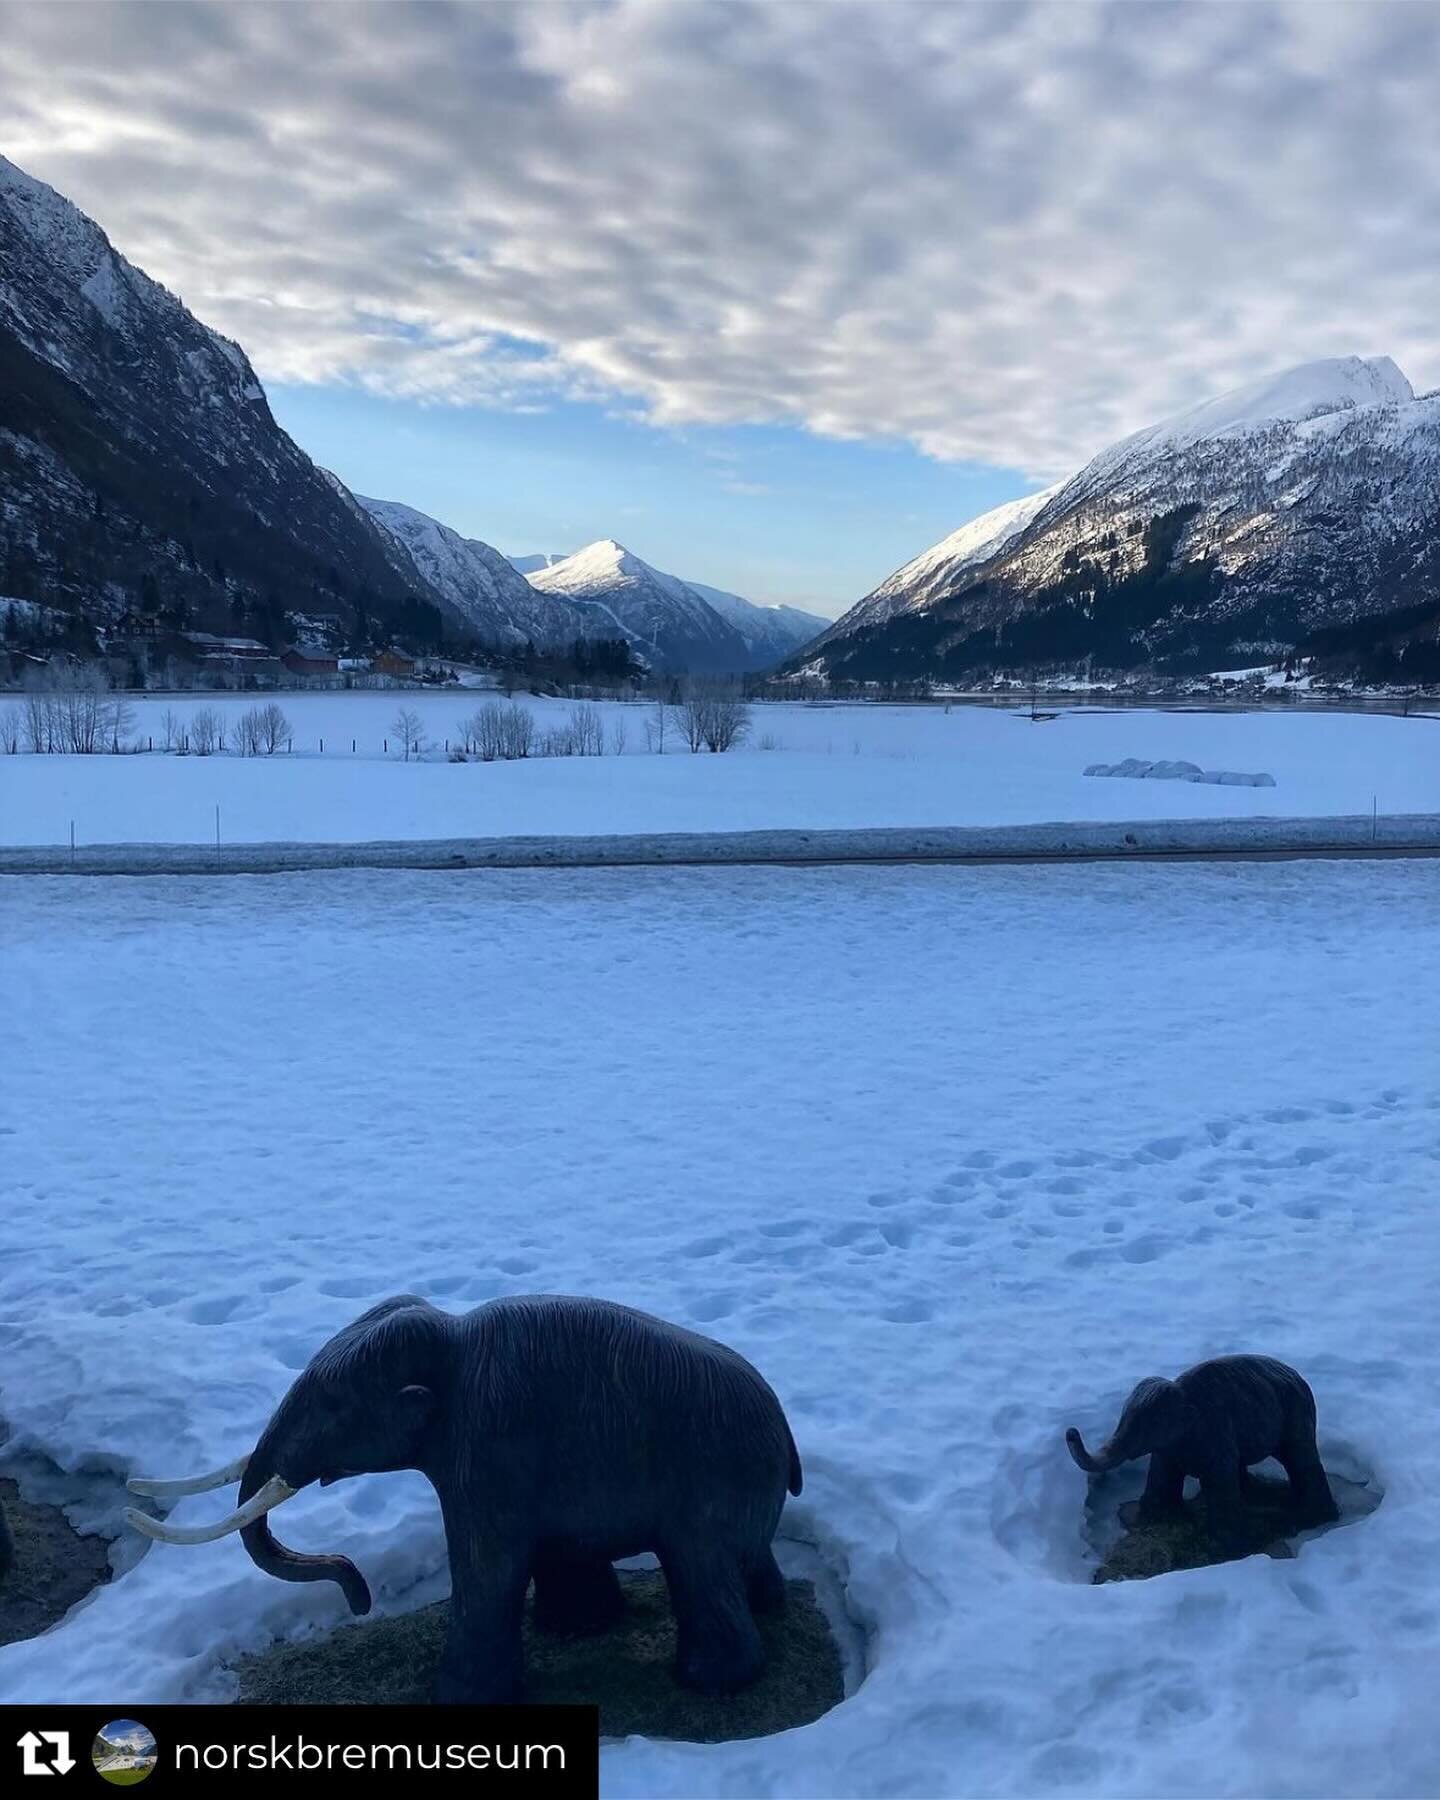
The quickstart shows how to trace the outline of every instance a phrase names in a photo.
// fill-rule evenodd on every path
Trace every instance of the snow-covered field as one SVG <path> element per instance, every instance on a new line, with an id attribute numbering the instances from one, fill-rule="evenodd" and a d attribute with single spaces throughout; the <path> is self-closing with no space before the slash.
<path id="1" fill-rule="evenodd" d="M 607 1293 L 726 1339 L 759 1364 L 787 1405 L 808 1474 L 780 1529 L 832 1563 L 869 1638 L 867 1679 L 815 1725 L 771 1739 L 708 1747 L 628 1741 L 603 1751 L 606 1795 L 1432 1795 L 1440 1791 L 1434 1696 L 1440 1683 L 1440 1352 L 1435 1208 L 1440 1132 L 1440 890 L 1433 864 L 486 873 L 0 882 L 7 1032 L 0 1100 L 0 1404 L 21 1449 L 81 1472 L 91 1514 L 118 1516 L 121 1474 L 211 1467 L 244 1450 L 296 1371 L 328 1333 L 383 1294 L 413 1288 L 457 1310 L 503 1292 Z M 1293 1360 L 1316 1386 L 1326 1462 L 1384 1499 L 1369 1516 L 1305 1543 L 1294 1562 L 1263 1558 L 1139 1583 L 1091 1587 L 1083 1478 L 1065 1455 L 1064 1426 L 1102 1434 L 1135 1379 L 1243 1347 Z M 0 1650 L 0 1698 L 146 1703 L 223 1697 L 226 1658 L 348 1617 L 337 1590 L 267 1581 L 232 1539 L 197 1549 L 155 1546 L 47 1637 Z M 424 1482 L 390 1475 L 305 1493 L 284 1514 L 291 1542 L 352 1553 L 387 1610 L 417 1605 L 443 1582 L 443 1533 Z M 1159 722 L 1133 718 L 1040 728 L 1095 755 L 1188 753 Z M 1295 775 L 1275 740 L 1195 755 Z M 1315 731 L 1357 742 L 1402 726 L 1326 720 Z M 181 1521 L 219 1514 L 227 1494 L 182 1502 Z M 954 757 L 980 799 L 1003 777 Z"/>
<path id="2" fill-rule="evenodd" d="M 1355 714 L 1219 713 L 1079 709 L 1043 723 L 990 707 L 771 704 L 754 708 L 751 743 L 725 756 L 689 755 L 672 729 L 664 756 L 647 752 L 644 706 L 605 704 L 606 756 L 455 765 L 439 750 L 417 765 L 381 749 L 400 705 L 422 712 L 429 737 L 440 746 L 484 695 L 373 693 L 280 695 L 294 728 L 294 753 L 268 758 L 0 756 L 0 845 L 68 844 L 73 823 L 76 843 L 214 843 L 217 807 L 224 842 L 323 842 L 530 835 L 1008 824 L 1145 819 L 1245 818 L 1440 812 L 1440 725 L 1430 719 Z M 1085 778 L 1086 767 L 1129 759 L 1192 761 L 1203 769 L 1272 774 L 1273 789 Z M 166 708 L 189 717 L 190 699 L 137 702 L 135 732 L 160 742 Z M 542 731 L 564 723 L 570 703 L 527 699 Z M 212 700 L 231 713 L 255 704 L 247 695 Z M 609 754 L 623 730 L 624 754 Z"/>

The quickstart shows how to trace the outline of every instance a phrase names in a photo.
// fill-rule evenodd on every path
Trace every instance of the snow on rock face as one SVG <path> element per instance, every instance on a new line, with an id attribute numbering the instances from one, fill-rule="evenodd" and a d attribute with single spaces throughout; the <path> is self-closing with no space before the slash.
<path id="1" fill-rule="evenodd" d="M 557 564 L 532 572 L 527 578 L 535 589 L 577 602 L 596 603 L 607 609 L 648 662 L 657 667 L 701 673 L 731 673 L 753 666 L 752 653 L 743 636 L 689 584 L 650 566 L 612 538 L 589 544 Z"/>
<path id="2" fill-rule="evenodd" d="M 860 628 L 877 624 L 898 612 L 923 607 L 955 585 L 966 571 L 994 557 L 1031 524 L 1058 491 L 1057 485 L 1003 504 L 973 519 L 898 570 L 827 631 L 826 638 L 838 637 Z"/>
<path id="3" fill-rule="evenodd" d="M 690 579 L 686 584 L 738 631 L 760 663 L 775 662 L 803 646 L 828 627 L 829 620 L 785 604 L 762 605 L 732 593 Z"/>
<path id="4" fill-rule="evenodd" d="M 1347 356 L 1305 364 L 1237 388 L 1137 432 L 1094 458 L 1075 480 L 1088 483 L 1132 463 L 1213 440 L 1265 431 L 1276 424 L 1298 425 L 1363 407 L 1403 405 L 1416 399 L 1411 384 L 1390 357 Z"/>
<path id="5" fill-rule="evenodd" d="M 860 675 L 912 673 L 885 654 L 885 636 L 859 650 L 876 665 L 845 670 L 856 632 L 885 626 L 897 613 L 929 613 L 944 599 L 928 643 L 910 631 L 903 648 L 912 657 L 960 647 L 975 668 L 1010 644 L 1012 666 L 1079 660 L 1094 650 L 1105 666 L 1132 667 L 1176 657 L 1181 665 L 1299 644 L 1313 629 L 1440 599 L 1440 542 L 1433 527 L 1440 476 L 1440 395 L 1418 396 L 1391 358 L 1350 356 L 1309 363 L 1233 390 L 1122 439 L 1056 488 L 985 515 L 905 566 L 850 610 L 823 639 L 828 667 Z M 1144 574 L 1150 591 L 1126 596 L 1115 628 L 1108 602 L 1128 578 Z M 1195 563 L 1201 578 L 1167 590 L 1162 579 Z"/>
<path id="6" fill-rule="evenodd" d="M 357 496 L 360 506 L 400 547 L 424 579 L 436 588 L 480 637 L 496 642 L 545 644 L 581 635 L 588 625 L 583 615 L 562 601 L 549 600 L 537 591 L 498 550 L 478 539 L 468 539 L 433 518 L 402 503 Z"/>
<path id="7" fill-rule="evenodd" d="M 12 540 L 37 546 L 36 579 L 46 599 L 99 625 L 110 623 L 150 580 L 159 582 L 162 600 L 227 620 L 237 598 L 263 604 L 280 592 L 291 605 L 334 611 L 342 595 L 364 595 L 377 619 L 419 597 L 444 604 L 412 564 L 276 425 L 244 350 L 195 319 L 176 297 L 123 258 L 98 225 L 59 194 L 0 156 L 0 344 L 8 373 L 0 385 L 0 477 Z M 109 529 L 93 528 L 102 510 Z"/>

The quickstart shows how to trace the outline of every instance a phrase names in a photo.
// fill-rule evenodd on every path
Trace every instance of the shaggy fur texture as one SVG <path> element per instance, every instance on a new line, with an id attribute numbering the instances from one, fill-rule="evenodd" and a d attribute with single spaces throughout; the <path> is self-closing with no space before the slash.
<path id="1" fill-rule="evenodd" d="M 456 1317 L 408 1294 L 383 1302 L 337 1334 L 299 1376 L 262 1435 L 240 1486 L 242 1503 L 276 1473 L 293 1487 L 379 1470 L 415 1468 L 430 1478 L 441 1500 L 452 1574 L 452 1620 L 436 1698 L 471 1702 L 512 1700 L 521 1688 L 520 1621 L 527 1584 L 535 1578 L 537 1619 L 556 1630 L 604 1630 L 624 1606 L 612 1561 L 649 1550 L 661 1558 L 677 1620 L 679 1679 L 706 1692 L 734 1691 L 758 1675 L 764 1655 L 752 1613 L 783 1604 L 785 1589 L 770 1546 L 787 1490 L 799 1494 L 803 1475 L 790 1430 L 773 1391 L 747 1361 L 721 1344 L 632 1309 L 599 1300 L 546 1296 L 499 1299 Z M 276 1542 L 263 1518 L 242 1534 L 256 1564 L 285 1580 L 335 1579 L 358 1614 L 369 1610 L 369 1589 L 344 1557 L 302 1557 Z"/>

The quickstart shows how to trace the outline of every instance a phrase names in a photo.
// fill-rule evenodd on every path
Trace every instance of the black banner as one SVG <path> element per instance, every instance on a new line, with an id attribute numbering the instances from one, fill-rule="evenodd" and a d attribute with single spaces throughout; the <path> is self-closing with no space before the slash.
<path id="1" fill-rule="evenodd" d="M 598 1710 L 583 1706 L 310 1706 L 170 1705 L 124 1708 L 0 1705 L 0 1789 L 28 1800 L 28 1796 L 143 1786 L 147 1793 L 203 1791 L 213 1784 L 232 1786 L 275 1782 L 372 1785 L 378 1782 L 470 1783 L 470 1791 L 548 1800 L 598 1800 Z M 31 1788 L 25 1778 L 45 1778 L 48 1785 Z"/>

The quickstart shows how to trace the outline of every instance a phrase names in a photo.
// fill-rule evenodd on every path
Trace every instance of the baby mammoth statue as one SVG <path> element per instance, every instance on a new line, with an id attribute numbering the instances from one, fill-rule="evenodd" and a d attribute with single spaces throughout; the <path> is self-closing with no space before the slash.
<path id="1" fill-rule="evenodd" d="M 265 1514 L 308 1484 L 386 1470 L 417 1469 L 430 1479 L 441 1502 L 452 1580 L 451 1624 L 436 1686 L 439 1701 L 480 1703 L 512 1700 L 522 1686 L 521 1619 L 528 1583 L 535 1580 L 537 1624 L 562 1631 L 601 1631 L 615 1623 L 625 1604 L 612 1560 L 653 1551 L 663 1566 L 677 1623 L 679 1680 L 704 1692 L 730 1692 L 755 1680 L 765 1659 L 753 1613 L 782 1606 L 786 1588 L 770 1547 L 787 1491 L 799 1494 L 803 1475 L 789 1426 L 774 1392 L 747 1360 L 721 1344 L 628 1307 L 589 1298 L 530 1296 L 496 1300 L 458 1317 L 406 1294 L 377 1304 L 323 1346 L 287 1392 L 249 1457 L 206 1476 L 178 1481 L 131 1480 L 130 1490 L 167 1499 L 240 1480 L 238 1509 L 213 1527 L 178 1528 L 131 1509 L 128 1522 L 152 1537 L 174 1543 L 202 1543 L 237 1530 L 257 1566 L 287 1581 L 337 1581 L 356 1615 L 370 1610 L 369 1586 L 348 1558 L 294 1553 L 273 1538 Z"/>
<path id="2" fill-rule="evenodd" d="M 1066 1443 L 1075 1462 L 1088 1473 L 1099 1474 L 1148 1453 L 1151 1461 L 1137 1516 L 1142 1523 L 1154 1522 L 1179 1507 L 1187 1474 L 1198 1479 L 1211 1526 L 1221 1537 L 1234 1537 L 1249 1466 L 1273 1457 L 1285 1467 L 1297 1516 L 1307 1525 L 1331 1522 L 1339 1516 L 1316 1445 L 1316 1404 L 1310 1387 L 1294 1369 L 1275 1359 L 1257 1355 L 1231 1355 L 1198 1364 L 1174 1380 L 1153 1377 L 1140 1381 L 1126 1401 L 1113 1436 L 1092 1457 L 1075 1427 L 1066 1431 Z"/>

